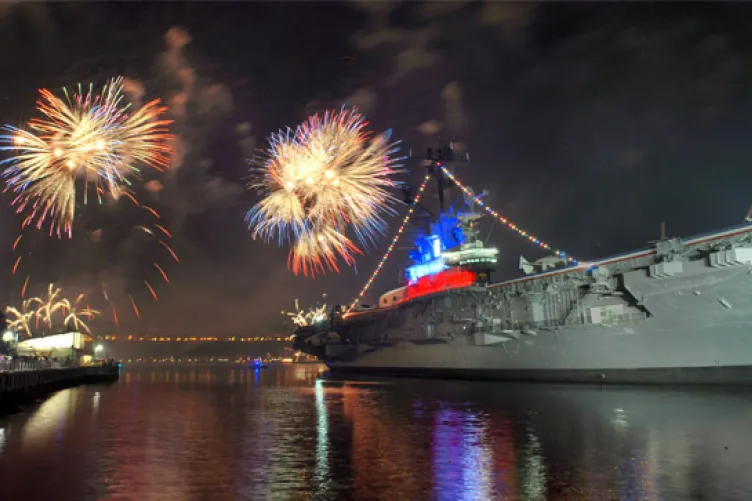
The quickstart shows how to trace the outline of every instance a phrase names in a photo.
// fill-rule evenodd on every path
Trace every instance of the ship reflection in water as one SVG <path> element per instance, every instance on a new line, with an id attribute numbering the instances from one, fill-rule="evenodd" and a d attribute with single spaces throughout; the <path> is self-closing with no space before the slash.
<path id="1" fill-rule="evenodd" d="M 274 366 L 264 371 L 236 368 L 171 368 L 126 370 L 119 384 L 68 389 L 20 413 L 0 418 L 0 499 L 44 499 L 67 500 L 105 499 L 256 500 L 274 499 L 487 500 L 619 500 L 707 499 L 716 501 L 749 499 L 752 483 L 751 394 L 738 391 L 575 387 L 405 380 L 345 381 L 320 378 L 322 367 L 315 365 Z"/>

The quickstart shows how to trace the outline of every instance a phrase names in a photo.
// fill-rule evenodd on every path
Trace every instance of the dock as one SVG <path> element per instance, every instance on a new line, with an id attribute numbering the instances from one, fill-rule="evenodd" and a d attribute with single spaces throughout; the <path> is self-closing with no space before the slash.
<path id="1" fill-rule="evenodd" d="M 83 384 L 104 383 L 116 382 L 119 378 L 119 368 L 117 364 L 108 364 L 66 367 L 57 367 L 41 364 L 26 363 L 9 365 L 0 363 L 0 414 L 16 407 L 36 400 L 56 391 Z"/>

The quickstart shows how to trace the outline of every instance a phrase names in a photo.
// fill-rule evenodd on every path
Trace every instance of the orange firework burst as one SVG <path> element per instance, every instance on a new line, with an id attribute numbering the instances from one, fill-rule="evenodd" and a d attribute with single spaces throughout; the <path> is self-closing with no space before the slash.
<path id="1" fill-rule="evenodd" d="M 74 93 L 63 88 L 63 97 L 58 97 L 48 90 L 42 88 L 37 108 L 43 117 L 30 120 L 26 129 L 6 125 L 0 139 L 0 150 L 11 151 L 12 157 L 1 163 L 9 165 L 4 172 L 8 190 L 16 194 L 12 203 L 19 213 L 27 213 L 22 226 L 34 224 L 39 230 L 49 221 L 49 234 L 71 236 L 77 198 L 76 180 L 83 179 L 83 202 L 87 202 L 88 184 L 94 185 L 97 198 L 101 203 L 103 193 L 108 193 L 116 199 L 130 183 L 129 177 L 139 177 L 139 164 L 160 170 L 169 165 L 172 153 L 169 144 L 173 137 L 166 132 L 170 121 L 158 118 L 167 110 L 156 100 L 138 108 L 125 103 L 123 92 L 124 79 L 120 77 L 110 81 L 97 94 L 91 84 L 85 91 L 80 84 Z"/>
<path id="2" fill-rule="evenodd" d="M 264 197 L 245 215 L 254 236 L 267 240 L 275 237 L 281 242 L 291 242 L 289 262 L 294 273 L 315 274 L 329 269 L 338 272 L 337 259 L 342 258 L 348 266 L 354 263 L 353 255 L 363 253 L 346 235 L 349 229 L 363 246 L 373 243 L 388 228 L 383 215 L 394 212 L 390 205 L 395 199 L 389 190 L 397 185 L 393 175 L 398 172 L 397 143 L 389 143 L 389 132 L 371 138 L 367 120 L 356 110 L 344 110 L 312 116 L 294 131 L 276 133 L 269 140 L 268 158 L 262 167 L 260 179 L 250 187 L 262 190 Z"/>

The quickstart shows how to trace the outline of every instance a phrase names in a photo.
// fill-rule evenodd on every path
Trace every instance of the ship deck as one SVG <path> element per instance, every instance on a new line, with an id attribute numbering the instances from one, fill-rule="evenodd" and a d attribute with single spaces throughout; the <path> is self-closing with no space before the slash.
<path id="1" fill-rule="evenodd" d="M 490 284 L 489 288 L 503 288 L 533 282 L 547 281 L 548 279 L 561 278 L 574 274 L 588 271 L 601 266 L 613 265 L 651 257 L 657 253 L 657 246 L 653 246 L 594 260 L 585 261 L 575 265 L 544 272 L 537 273 L 496 283 Z M 697 247 L 713 241 L 726 239 L 752 232 L 752 223 L 747 222 L 723 230 L 705 233 L 682 239 L 683 245 L 687 248 Z M 346 318 L 350 318 L 393 310 L 403 306 L 405 302 L 383 307 L 377 307 L 350 312 Z M 474 287 L 452 289 L 455 290 L 468 290 Z M 432 295 L 437 295 L 447 292 L 443 291 Z"/>

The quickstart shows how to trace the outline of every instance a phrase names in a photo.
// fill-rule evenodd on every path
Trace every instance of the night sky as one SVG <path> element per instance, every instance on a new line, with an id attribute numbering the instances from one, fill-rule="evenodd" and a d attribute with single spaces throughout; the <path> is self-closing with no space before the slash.
<path id="1" fill-rule="evenodd" d="M 457 170 L 458 176 L 477 190 L 488 190 L 487 202 L 526 230 L 584 260 L 639 248 L 659 236 L 663 220 L 670 236 L 685 236 L 738 224 L 752 202 L 752 64 L 747 22 L 752 6 L 740 4 L 495 3 L 295 3 L 289 2 L 197 3 L 0 3 L 0 122 L 20 125 L 33 116 L 38 88 L 54 89 L 90 81 L 100 85 L 119 74 L 129 78 L 128 94 L 133 100 L 160 98 L 169 106 L 178 138 L 176 161 L 164 176 L 150 172 L 139 199 L 160 210 L 182 263 L 165 268 L 173 284 L 158 283 L 149 248 L 129 233 L 139 216 L 120 203 L 80 208 L 72 242 L 58 242 L 43 236 L 29 239 L 30 292 L 40 294 L 52 280 L 69 292 L 85 291 L 94 299 L 105 283 L 117 305 L 122 332 L 227 336 L 291 332 L 280 313 L 298 297 L 304 305 L 328 293 L 330 303 L 349 303 L 388 246 L 388 236 L 353 268 L 312 280 L 287 271 L 287 249 L 252 240 L 242 217 L 258 198 L 246 190 L 249 160 L 272 131 L 301 122 L 309 113 L 344 104 L 360 106 L 377 132 L 388 129 L 419 157 L 441 138 L 467 143 L 472 163 Z M 515 277 L 520 254 L 531 260 L 544 255 L 515 234 L 486 222 L 484 231 L 501 252 L 497 279 Z M 0 270 L 5 269 L 1 301 L 18 304 L 23 277 L 10 277 L 15 258 L 10 249 L 20 222 L 4 196 Z M 408 261 L 405 251 L 397 252 L 374 285 L 369 300 L 397 284 L 397 272 Z M 107 305 L 91 301 L 106 313 L 94 326 L 98 334 L 115 331 Z M 417 162 L 408 162 L 407 181 L 415 183 L 424 175 Z M 133 289 L 143 319 L 136 320 L 124 292 Z M 161 297 L 157 304 L 140 283 L 147 274 Z M 89 238 L 101 229 L 101 242 Z"/>

